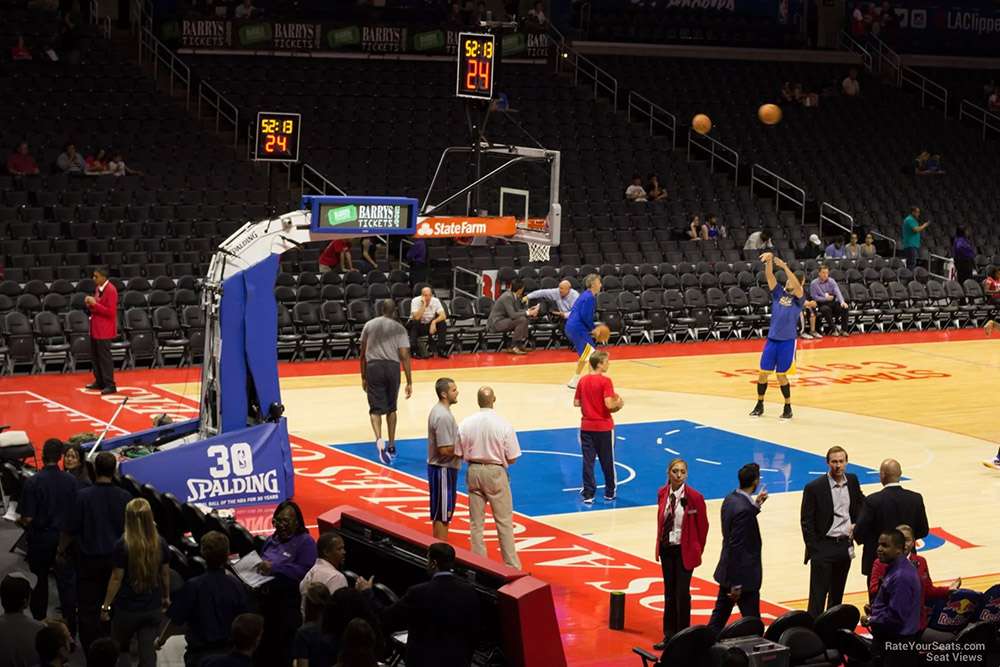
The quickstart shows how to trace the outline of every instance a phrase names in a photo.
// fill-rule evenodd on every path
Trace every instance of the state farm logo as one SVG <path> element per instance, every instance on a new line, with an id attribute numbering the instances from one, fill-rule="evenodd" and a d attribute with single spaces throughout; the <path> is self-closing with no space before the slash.
<path id="1" fill-rule="evenodd" d="M 486 235 L 487 231 L 487 223 L 475 223 L 467 221 L 459 222 L 423 222 L 419 224 L 416 231 L 416 235 L 425 237 L 448 236 L 465 236 Z"/>

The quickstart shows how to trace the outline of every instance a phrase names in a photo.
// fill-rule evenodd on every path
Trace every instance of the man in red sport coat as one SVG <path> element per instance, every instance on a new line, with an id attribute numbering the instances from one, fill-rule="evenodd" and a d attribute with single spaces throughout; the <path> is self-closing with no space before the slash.
<path id="1" fill-rule="evenodd" d="M 117 319 L 118 293 L 116 287 L 109 281 L 106 269 L 98 268 L 93 271 L 93 278 L 97 286 L 94 295 L 86 297 L 85 302 L 91 315 L 90 328 L 92 362 L 95 381 L 87 386 L 87 389 L 100 390 L 102 394 L 112 394 L 117 392 L 114 377 L 114 367 L 111 351 L 111 341 L 117 336 Z"/>

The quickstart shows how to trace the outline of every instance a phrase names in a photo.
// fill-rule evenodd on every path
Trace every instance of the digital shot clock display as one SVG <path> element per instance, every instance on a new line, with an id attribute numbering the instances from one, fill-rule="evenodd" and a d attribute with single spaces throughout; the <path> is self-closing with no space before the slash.
<path id="1" fill-rule="evenodd" d="M 496 42 L 493 34 L 460 33 L 458 47 L 456 94 L 459 97 L 487 100 L 492 100 L 497 59 Z"/>

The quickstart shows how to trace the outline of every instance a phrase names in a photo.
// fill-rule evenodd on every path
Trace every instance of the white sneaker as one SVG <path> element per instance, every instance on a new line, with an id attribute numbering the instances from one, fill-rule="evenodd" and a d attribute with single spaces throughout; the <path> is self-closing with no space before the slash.
<path id="1" fill-rule="evenodd" d="M 575 374 L 567 384 L 567 388 L 575 389 L 577 386 L 580 376 Z"/>
<path id="2" fill-rule="evenodd" d="M 390 453 L 386 448 L 385 443 L 383 439 L 380 438 L 376 440 L 376 445 L 380 461 L 385 465 L 389 465 L 392 461 Z"/>
<path id="3" fill-rule="evenodd" d="M 816 332 L 812 332 L 811 334 L 814 339 L 822 339 L 823 337 L 822 333 Z"/>
<path id="4" fill-rule="evenodd" d="M 803 339 L 809 340 L 813 339 L 813 335 L 807 332 L 803 332 L 800 337 Z"/>

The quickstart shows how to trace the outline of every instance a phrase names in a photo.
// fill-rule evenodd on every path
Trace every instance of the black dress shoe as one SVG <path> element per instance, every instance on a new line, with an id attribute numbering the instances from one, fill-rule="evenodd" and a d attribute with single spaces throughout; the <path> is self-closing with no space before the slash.
<path id="1" fill-rule="evenodd" d="M 441 352 L 437 354 L 438 357 L 442 359 L 447 359 L 451 356 L 445 352 Z"/>
<path id="2" fill-rule="evenodd" d="M 101 390 L 101 395 L 107 395 L 114 394 L 118 392 L 116 386 L 112 385 Z"/>
<path id="3" fill-rule="evenodd" d="M 665 648 L 668 641 L 667 638 L 665 638 L 659 642 L 658 642 L 653 645 L 653 649 L 656 651 L 663 651 Z"/>
<path id="4" fill-rule="evenodd" d="M 90 390 L 97 390 L 102 388 L 100 384 L 95 383 L 91 383 L 85 386 L 85 389 Z"/>

